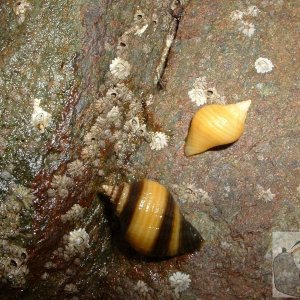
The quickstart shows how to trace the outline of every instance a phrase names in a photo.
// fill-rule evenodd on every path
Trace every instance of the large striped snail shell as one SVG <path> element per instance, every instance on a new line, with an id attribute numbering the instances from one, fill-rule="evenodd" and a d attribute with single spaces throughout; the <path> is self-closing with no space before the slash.
<path id="1" fill-rule="evenodd" d="M 113 187 L 109 186 L 102 186 L 106 194 L 110 196 L 115 208 L 116 213 L 119 218 L 125 239 L 131 246 L 134 249 L 141 254 L 154 257 L 167 257 L 179 255 L 199 249 L 203 240 L 198 231 L 185 219 L 180 211 L 179 205 L 175 202 L 172 196 L 166 188 L 157 182 L 145 179 L 131 184 L 123 183 L 122 185 Z"/>
<path id="2" fill-rule="evenodd" d="M 213 147 L 232 143 L 238 140 L 241 136 L 244 130 L 244 125 L 248 110 L 252 100 L 248 100 L 234 104 L 224 105 L 220 105 L 214 104 L 205 106 L 196 112 L 191 122 L 184 150 L 186 156 L 190 156 L 201 153 Z"/>

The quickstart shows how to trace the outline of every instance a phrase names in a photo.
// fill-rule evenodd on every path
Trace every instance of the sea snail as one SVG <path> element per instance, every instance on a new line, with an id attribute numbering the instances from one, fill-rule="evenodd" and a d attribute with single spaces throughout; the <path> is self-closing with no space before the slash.
<path id="1" fill-rule="evenodd" d="M 120 221 L 125 240 L 129 243 L 132 248 L 142 255 L 156 257 L 169 257 L 184 254 L 199 249 L 203 240 L 199 233 L 183 216 L 180 211 L 179 205 L 175 202 L 172 196 L 166 188 L 157 182 L 145 179 L 131 184 L 125 183 L 119 186 L 102 186 L 105 193 L 110 197 L 115 209 L 116 214 Z"/>
<path id="2" fill-rule="evenodd" d="M 196 112 L 191 122 L 184 150 L 186 156 L 190 156 L 201 153 L 216 146 L 232 143 L 238 140 L 241 136 L 244 130 L 244 125 L 248 109 L 252 101 L 250 100 L 234 104 L 224 105 L 220 105 L 214 104 L 205 106 Z"/>

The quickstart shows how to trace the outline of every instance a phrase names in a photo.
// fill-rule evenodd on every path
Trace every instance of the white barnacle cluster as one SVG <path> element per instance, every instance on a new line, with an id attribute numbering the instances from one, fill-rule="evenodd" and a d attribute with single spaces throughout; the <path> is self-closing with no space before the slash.
<path id="1" fill-rule="evenodd" d="M 28 1 L 24 0 L 18 0 L 17 2 L 16 0 L 13 6 L 13 10 L 18 19 L 18 23 L 20 24 L 24 22 L 25 21 L 25 17 L 26 11 L 31 9 L 32 7 L 30 3 Z"/>
<path id="2" fill-rule="evenodd" d="M 0 230 L 1 234 L 0 237 L 6 238 L 15 236 L 19 234 L 19 229 L 21 217 L 32 208 L 33 201 L 35 198 L 33 194 L 31 189 L 28 188 L 21 185 L 13 184 L 10 187 L 10 192 L 6 197 L 5 201 L 0 204 Z"/>
<path id="3" fill-rule="evenodd" d="M 257 17 L 260 11 L 257 7 L 258 6 L 251 5 L 253 6 L 249 6 L 246 10 L 242 11 L 238 10 L 231 12 L 230 16 L 231 20 L 236 22 L 238 26 L 238 30 L 245 35 L 245 36 L 250 37 L 254 34 L 256 29 L 254 24 L 249 21 L 248 19 L 250 18 Z M 246 18 L 246 20 L 243 19 Z"/>
<path id="4" fill-rule="evenodd" d="M 39 99 L 34 99 L 33 110 L 33 112 L 31 116 L 31 122 L 34 127 L 41 133 L 44 133 L 46 127 L 48 127 L 51 121 L 51 114 L 47 112 L 40 107 L 40 104 L 41 100 Z"/>
<path id="5" fill-rule="evenodd" d="M 63 258 L 67 261 L 68 261 L 75 256 L 79 255 L 80 256 L 84 256 L 85 250 L 89 248 L 90 247 L 89 242 L 89 236 L 85 229 L 83 228 L 79 228 L 79 229 L 71 231 L 68 235 L 64 237 L 65 245 L 66 243 L 63 253 Z"/>
<path id="6" fill-rule="evenodd" d="M 174 272 L 169 278 L 169 280 L 170 284 L 174 291 L 176 298 L 178 298 L 180 297 L 179 293 L 184 291 L 189 288 L 191 282 L 190 277 L 190 275 L 180 272 Z"/>
<path id="7" fill-rule="evenodd" d="M 140 121 L 138 117 L 133 117 L 133 118 L 126 122 L 124 126 L 124 130 L 128 132 L 130 132 L 130 134 L 135 135 L 142 137 L 148 135 L 147 129 L 146 128 L 146 124 L 143 124 L 142 121 Z"/>
<path id="8" fill-rule="evenodd" d="M 196 104 L 197 106 L 204 105 L 208 100 L 211 102 L 221 103 L 224 104 L 225 102 L 225 96 L 221 96 L 217 91 L 215 87 L 209 87 L 205 76 L 197 78 L 196 78 L 193 84 L 193 89 L 191 89 L 188 93 L 190 100 Z"/>
<path id="9" fill-rule="evenodd" d="M 266 73 L 271 72 L 274 66 L 272 62 L 267 58 L 259 57 L 255 62 L 255 68 L 258 74 L 259 73 Z"/>
<path id="10" fill-rule="evenodd" d="M 9 192 L 8 194 L 0 205 L 0 282 L 9 284 L 14 287 L 22 287 L 26 281 L 26 276 L 29 272 L 26 264 L 28 256 L 26 249 L 22 246 L 18 244 L 18 238 L 20 234 L 20 223 L 22 220 L 23 216 L 27 215 L 28 211 L 32 209 L 33 200 L 35 199 L 32 190 L 21 185 L 13 184 L 9 187 Z M 22 232 L 22 236 L 24 239 L 24 232 Z"/>
<path id="11" fill-rule="evenodd" d="M 85 209 L 86 208 L 84 208 L 78 204 L 74 204 L 71 208 L 71 209 L 66 212 L 66 214 L 61 215 L 61 219 L 63 223 L 66 223 L 68 221 L 76 221 L 80 220 L 83 216 Z"/>
<path id="12" fill-rule="evenodd" d="M 153 132 L 151 135 L 151 139 L 150 146 L 151 150 L 153 150 L 157 151 L 161 150 L 167 146 L 168 146 L 169 140 L 169 138 L 165 133 L 161 132 Z"/>
<path id="13" fill-rule="evenodd" d="M 109 67 L 110 69 L 110 71 L 115 78 L 122 80 L 126 79 L 130 74 L 131 67 L 129 63 L 125 60 L 119 57 L 115 57 L 117 58 L 113 59 Z"/>
<path id="14" fill-rule="evenodd" d="M 69 194 L 71 188 L 74 184 L 74 180 L 70 177 L 69 177 L 65 174 L 63 175 L 54 175 L 52 180 L 51 185 L 52 188 L 48 190 L 48 196 L 53 197 L 57 195 L 62 198 L 66 198 Z"/>
<path id="15" fill-rule="evenodd" d="M 267 203 L 268 202 L 272 202 L 274 199 L 276 195 L 271 192 L 270 188 L 269 187 L 266 191 L 261 185 L 257 185 L 258 192 L 258 196 L 259 198 L 260 199 Z"/>
<path id="16" fill-rule="evenodd" d="M 111 159 L 115 160 L 116 166 L 121 169 L 124 168 L 128 171 L 130 167 L 128 159 L 132 153 L 136 152 L 137 147 L 145 140 L 150 140 L 150 133 L 147 133 L 146 126 L 143 122 L 142 114 L 143 110 L 142 101 L 141 97 L 135 97 L 130 89 L 123 83 L 110 86 L 104 96 L 97 100 L 97 110 L 98 116 L 91 128 L 84 136 L 84 147 L 81 153 L 81 157 L 87 165 L 91 164 L 93 168 L 96 167 L 97 171 L 101 170 L 101 164 L 108 148 L 114 150 L 111 154 Z"/>

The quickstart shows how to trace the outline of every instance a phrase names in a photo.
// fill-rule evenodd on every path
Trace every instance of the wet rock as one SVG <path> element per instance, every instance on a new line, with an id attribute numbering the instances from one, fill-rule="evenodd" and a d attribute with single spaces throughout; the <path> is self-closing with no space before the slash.
<path id="1" fill-rule="evenodd" d="M 1 110 L 0 165 L 0 262 L 1 296 L 50 299 L 57 295 L 87 299 L 145 298 L 170 299 L 177 296 L 190 299 L 205 298 L 266 298 L 272 295 L 272 258 L 270 248 L 272 231 L 298 230 L 299 174 L 299 104 L 299 78 L 297 25 L 300 8 L 298 1 L 256 1 L 246 4 L 240 1 L 172 1 L 152 2 L 139 0 L 128 3 L 105 1 L 77 1 L 70 4 L 63 1 L 25 2 L 18 8 L 10 1 L 0 4 L 1 12 L 0 106 Z M 200 231 L 206 242 L 200 252 L 163 261 L 150 261 L 134 253 L 119 237 L 119 228 L 101 192 L 101 184 L 116 184 L 145 177 L 153 178 L 168 186 L 178 200 L 187 218 Z M 243 136 L 235 144 L 188 158 L 184 156 L 183 148 L 190 120 L 203 101 L 209 103 L 232 103 L 252 99 Z M 182 278 L 190 278 L 191 282 L 182 282 L 181 287 L 170 285 L 169 278 L 176 272 L 182 272 Z M 258 72 L 255 63 L 259 58 L 267 58 L 274 67 L 267 66 Z M 201 90 L 201 101 L 192 101 L 189 95 L 197 96 L 193 89 Z M 40 110 L 35 109 L 33 123 L 34 99 L 38 99 Z M 163 141 L 153 141 L 154 136 L 165 137 Z"/>

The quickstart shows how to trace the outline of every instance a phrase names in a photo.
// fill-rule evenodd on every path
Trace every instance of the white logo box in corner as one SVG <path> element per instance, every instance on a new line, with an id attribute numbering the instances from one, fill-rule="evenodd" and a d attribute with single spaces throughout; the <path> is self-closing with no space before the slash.
<path id="1" fill-rule="evenodd" d="M 273 232 L 272 237 L 272 251 L 273 257 L 272 274 L 273 274 L 272 278 L 273 284 L 272 292 L 274 298 L 300 298 L 300 232 Z"/>

